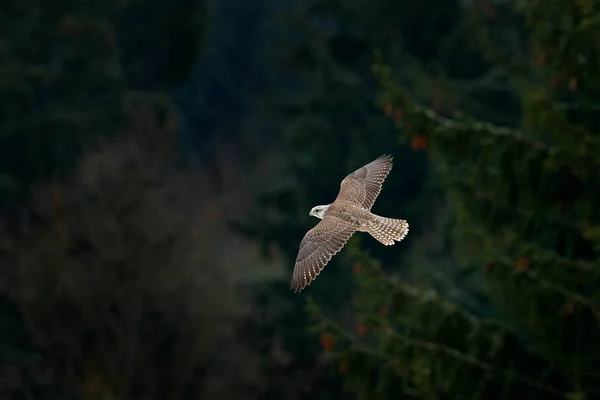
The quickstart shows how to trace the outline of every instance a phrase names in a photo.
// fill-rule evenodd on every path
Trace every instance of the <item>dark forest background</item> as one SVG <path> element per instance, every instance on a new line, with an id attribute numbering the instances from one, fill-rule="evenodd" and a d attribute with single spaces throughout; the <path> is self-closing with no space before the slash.
<path id="1" fill-rule="evenodd" d="M 5 399 L 83 399 L 88 400 L 163 399 L 600 399 L 600 190 L 600 3 L 593 0 L 379 0 L 252 0 L 90 0 L 5 0 L 0 5 L 0 398 Z M 394 155 L 394 166 L 373 209 L 377 214 L 409 220 L 411 231 L 405 240 L 387 248 L 364 234 L 356 234 L 311 286 L 298 295 L 288 288 L 298 246 L 305 232 L 318 222 L 307 215 L 311 207 L 333 201 L 344 176 L 384 153 Z"/>

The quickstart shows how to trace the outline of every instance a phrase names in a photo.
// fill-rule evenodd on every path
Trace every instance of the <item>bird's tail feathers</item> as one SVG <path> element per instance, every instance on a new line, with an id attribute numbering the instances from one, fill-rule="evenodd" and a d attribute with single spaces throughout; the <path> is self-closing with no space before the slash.
<path id="1" fill-rule="evenodd" d="M 409 230 L 409 224 L 404 220 L 388 218 L 379 216 L 376 216 L 375 222 L 369 228 L 368 233 L 381 243 L 387 246 L 395 244 L 395 241 L 400 241 L 405 238 Z"/>

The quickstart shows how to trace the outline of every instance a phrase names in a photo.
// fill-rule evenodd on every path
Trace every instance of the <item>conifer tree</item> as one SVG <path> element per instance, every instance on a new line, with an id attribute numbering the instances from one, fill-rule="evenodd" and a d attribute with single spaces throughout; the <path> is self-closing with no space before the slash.
<path id="1" fill-rule="evenodd" d="M 72 163 L 76 148 L 83 136 L 90 137 L 110 130 L 118 117 L 123 83 L 118 62 L 114 56 L 117 44 L 117 37 L 109 18 L 119 5 L 119 1 L 108 2 L 91 13 L 89 4 L 65 0 L 46 5 L 36 1 L 13 2 L 5 4 L 0 19 L 3 41 L 0 51 L 3 63 L 0 87 L 1 121 L 0 147 L 2 151 L 0 170 L 4 176 L 5 188 L 23 191 L 24 187 L 38 178 L 51 176 L 54 171 L 62 169 Z"/>
<path id="2" fill-rule="evenodd" d="M 301 238 L 317 221 L 306 216 L 309 209 L 320 201 L 326 202 L 335 198 L 342 178 L 360 165 L 384 153 L 391 153 L 395 156 L 394 171 L 386 180 L 384 195 L 377 199 L 376 211 L 384 215 L 393 215 L 411 220 L 411 233 L 403 243 L 391 250 L 368 238 L 361 243 L 362 248 L 372 252 L 387 265 L 397 265 L 412 243 L 427 216 L 427 207 L 433 197 L 428 186 L 426 157 L 400 142 L 393 124 L 383 115 L 375 102 L 379 88 L 370 73 L 373 47 L 381 47 L 387 59 L 394 60 L 403 79 L 426 98 L 437 97 L 437 90 L 424 77 L 424 72 L 415 67 L 420 63 L 429 65 L 431 74 L 445 68 L 449 45 L 452 40 L 460 8 L 454 0 L 404 2 L 401 8 L 396 1 L 384 1 L 373 4 L 363 0 L 341 1 L 306 1 L 306 7 L 298 7 L 290 25 L 303 28 L 288 46 L 291 50 L 282 64 L 292 73 L 290 79 L 301 88 L 291 95 L 276 100 L 287 122 L 283 138 L 283 150 L 286 154 L 283 177 L 269 192 L 260 195 L 254 212 L 243 225 L 243 231 L 269 245 L 276 244 L 287 257 L 291 269 Z M 353 281 L 344 252 L 333 258 L 317 282 L 299 296 L 290 291 L 286 281 L 270 289 L 268 297 L 280 311 L 276 324 L 282 328 L 285 348 L 294 355 L 293 369 L 305 371 L 302 388 L 310 387 L 322 397 L 340 398 L 336 380 L 328 378 L 329 385 L 317 385 L 312 377 L 323 375 L 317 344 L 310 333 L 305 332 L 306 316 L 302 311 L 306 296 L 310 296 L 328 311 L 340 315 L 346 315 Z M 463 77 L 481 71 L 478 63 L 457 63 L 453 69 L 459 69 Z M 386 114 L 394 120 L 402 120 L 402 111 L 387 107 Z M 426 19 L 432 26 L 414 23 Z M 328 21 L 326 29 L 320 29 L 321 21 Z"/>
<path id="3" fill-rule="evenodd" d="M 82 144 L 89 144 L 99 137 L 113 134 L 121 121 L 127 90 L 154 90 L 168 88 L 187 79 L 191 67 L 198 56 L 205 22 L 204 2 L 200 0 L 170 3 L 147 0 L 132 2 L 125 0 L 86 2 L 63 0 L 50 3 L 33 0 L 5 3 L 0 14 L 1 58 L 0 102 L 0 202 L 24 198 L 30 183 L 66 173 L 77 158 Z"/>
<path id="4" fill-rule="evenodd" d="M 57 183 L 71 173 L 83 147 L 96 143 L 100 138 L 122 134 L 125 129 L 130 135 L 140 134 L 144 139 L 140 145 L 164 145 L 160 150 L 165 153 L 164 144 L 173 142 L 177 131 L 169 99 L 146 92 L 131 93 L 129 89 L 163 89 L 169 83 L 179 83 L 186 78 L 191 65 L 199 53 L 196 49 L 202 37 L 204 10 L 202 0 L 169 3 L 146 0 L 131 2 L 126 0 L 86 1 L 61 0 L 50 2 L 35 0 L 3 2 L 0 14 L 0 260 L 3 272 L 0 282 L 0 340 L 2 344 L 0 363 L 0 398 L 48 398 L 48 394 L 38 393 L 41 387 L 49 384 L 48 363 L 41 367 L 44 351 L 36 346 L 19 301 L 14 297 L 15 282 L 7 277 L 19 267 L 15 261 L 16 253 L 32 254 L 36 251 L 25 245 L 33 232 L 43 235 L 63 232 L 66 209 L 64 193 Z M 139 64 L 158 40 L 152 59 L 168 60 L 161 63 L 146 64 L 147 69 L 141 72 Z M 161 114 L 160 125 L 169 125 L 166 133 L 142 120 L 149 115 Z M 32 197 L 32 186 L 43 185 L 51 194 L 37 202 Z M 50 304 L 54 294 L 51 290 L 42 294 L 32 290 L 31 295 L 45 304 Z M 59 261 L 41 257 L 37 267 L 43 267 Z M 46 216 L 39 213 L 39 203 L 51 209 Z M 135 22 L 135 12 L 144 9 L 144 18 Z M 132 124 L 127 130 L 124 115 L 130 116 Z M 73 391 L 73 387 L 58 384 L 62 391 Z M 169 22 L 151 24 L 147 21 L 162 20 Z M 135 74 L 141 79 L 133 83 Z"/>
<path id="5" fill-rule="evenodd" d="M 596 100 L 600 94 L 600 6 L 597 2 L 561 0 L 555 2 L 521 1 L 515 11 L 523 23 L 527 41 L 526 59 L 512 65 L 511 73 L 521 103 L 521 123 L 515 127 L 500 126 L 462 114 L 442 115 L 426 104 L 417 102 L 415 95 L 400 84 L 392 66 L 379 63 L 374 70 L 383 87 L 381 105 L 403 113 L 398 125 L 403 138 L 419 149 L 427 151 L 443 185 L 454 225 L 453 237 L 457 260 L 482 281 L 482 290 L 492 307 L 486 315 L 455 303 L 427 286 L 415 286 L 385 273 L 378 263 L 352 246 L 358 287 L 353 297 L 357 319 L 354 327 L 326 316 L 318 304 L 309 305 L 321 343 L 351 389 L 362 399 L 414 398 L 423 399 L 504 399 L 523 398 L 591 399 L 600 397 L 600 346 L 598 336 L 600 261 L 600 216 L 595 206 L 600 200 L 598 169 L 600 165 L 600 138 L 597 132 L 600 117 Z"/>

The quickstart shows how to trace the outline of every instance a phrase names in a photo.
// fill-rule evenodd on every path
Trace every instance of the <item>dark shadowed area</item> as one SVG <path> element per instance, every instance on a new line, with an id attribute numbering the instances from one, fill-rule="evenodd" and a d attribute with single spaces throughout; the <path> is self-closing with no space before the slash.
<path id="1" fill-rule="evenodd" d="M 600 3 L 590 0 L 382 0 L 377 2 L 362 0 L 107 0 L 5 1 L 0 4 L 0 400 L 229 400 L 397 400 L 600 399 L 600 103 Z M 395 160 L 372 212 L 410 223 L 409 235 L 393 246 L 384 246 L 365 232 L 356 233 L 310 285 L 298 294 L 289 289 L 294 264 L 303 235 L 319 222 L 308 211 L 336 199 L 343 177 L 385 153 Z"/>

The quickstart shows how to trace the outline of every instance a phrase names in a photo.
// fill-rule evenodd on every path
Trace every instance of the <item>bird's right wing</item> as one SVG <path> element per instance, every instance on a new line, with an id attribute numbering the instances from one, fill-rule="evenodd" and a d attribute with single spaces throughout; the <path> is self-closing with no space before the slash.
<path id="1" fill-rule="evenodd" d="M 340 251 L 355 231 L 354 226 L 350 223 L 333 216 L 326 215 L 317 225 L 307 232 L 300 244 L 298 254 L 296 260 L 291 283 L 291 289 L 298 293 L 312 282 L 336 253 Z"/>
<path id="2" fill-rule="evenodd" d="M 340 186 L 340 190 L 336 200 L 342 200 L 349 201 L 366 209 L 370 210 L 379 194 L 383 183 L 392 168 L 392 156 L 383 155 L 345 177 Z"/>

